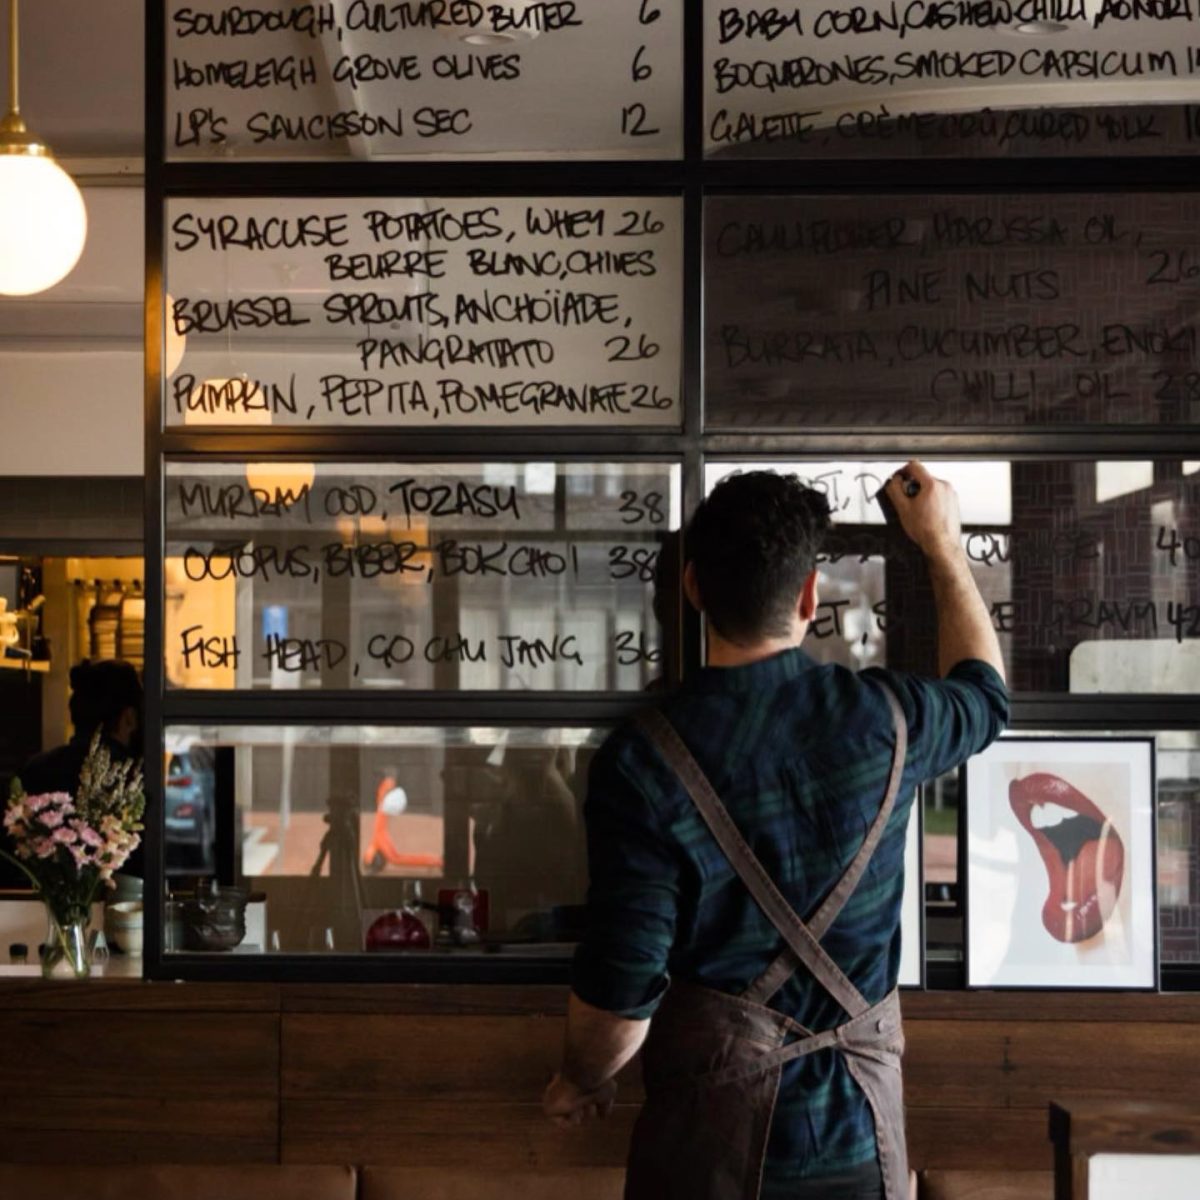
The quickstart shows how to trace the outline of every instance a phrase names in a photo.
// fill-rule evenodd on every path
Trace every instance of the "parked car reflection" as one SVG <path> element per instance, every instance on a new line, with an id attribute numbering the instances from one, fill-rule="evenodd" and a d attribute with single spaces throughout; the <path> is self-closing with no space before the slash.
<path id="1" fill-rule="evenodd" d="M 199 745 L 168 751 L 165 774 L 164 801 L 165 854 L 168 875 L 200 873 L 211 874 L 215 868 L 214 834 L 215 826 L 215 776 L 213 755 L 210 749 Z"/>

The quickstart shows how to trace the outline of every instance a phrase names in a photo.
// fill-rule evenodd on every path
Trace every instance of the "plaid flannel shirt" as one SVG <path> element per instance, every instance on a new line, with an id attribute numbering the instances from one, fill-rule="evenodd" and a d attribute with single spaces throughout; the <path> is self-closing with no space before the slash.
<path id="1" fill-rule="evenodd" d="M 942 681 L 874 669 L 859 673 L 816 663 L 798 648 L 743 667 L 706 669 L 662 706 L 709 778 L 750 846 L 799 915 L 808 916 L 839 878 L 861 843 L 883 797 L 893 746 L 892 720 L 880 683 L 889 683 L 908 718 L 909 746 L 902 786 L 885 835 L 855 893 L 823 939 L 825 949 L 869 1002 L 881 1000 L 896 984 L 900 951 L 899 925 L 906 829 L 918 785 L 956 767 L 997 737 L 1008 720 L 1008 694 L 997 672 L 978 660 L 963 661 Z M 632 1018 L 650 1018 L 673 976 L 736 995 L 746 989 L 782 949 L 782 941 L 741 883 L 676 778 L 637 728 L 629 723 L 613 733 L 593 758 L 585 807 L 590 873 L 588 929 L 574 959 L 573 991 L 588 1004 Z M 785 1066 L 768 1147 L 763 1198 L 781 1195 L 788 1181 L 844 1173 L 875 1159 L 874 1124 L 865 1098 L 835 1050 L 822 1050 Z M 801 969 L 770 1003 L 813 1031 L 835 1027 L 847 1014 Z"/>

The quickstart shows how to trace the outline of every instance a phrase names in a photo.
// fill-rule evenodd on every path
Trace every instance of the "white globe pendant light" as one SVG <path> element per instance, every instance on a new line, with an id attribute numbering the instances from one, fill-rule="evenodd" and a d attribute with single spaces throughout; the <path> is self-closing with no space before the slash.
<path id="1" fill-rule="evenodd" d="M 8 111 L 0 121 L 0 295 L 28 295 L 48 289 L 66 276 L 78 261 L 86 238 L 87 218 L 82 195 L 73 180 L 54 160 L 47 147 L 29 133 L 20 115 L 18 91 L 18 0 L 9 0 L 9 66 Z"/>

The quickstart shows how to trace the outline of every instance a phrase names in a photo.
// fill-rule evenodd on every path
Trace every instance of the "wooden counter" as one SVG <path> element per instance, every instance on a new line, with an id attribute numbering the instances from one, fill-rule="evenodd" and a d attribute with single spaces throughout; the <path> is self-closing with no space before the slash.
<path id="1" fill-rule="evenodd" d="M 65 1161 L 200 1161 L 456 1163 L 497 1169 L 562 1164 L 620 1164 L 640 1094 L 636 1068 L 628 1073 L 613 1119 L 580 1130 L 560 1131 L 544 1122 L 537 1101 L 559 1055 L 566 992 L 559 987 L 158 983 L 113 979 L 60 983 L 0 978 L 0 1036 L 9 1088 L 0 1133 L 0 1161 L 44 1159 L 46 1130 L 55 1130 L 54 1153 Z M 1050 1099 L 1170 1098 L 1191 1087 L 1200 1070 L 1200 994 L 916 992 L 905 995 L 910 1153 L 915 1167 L 1053 1168 L 1047 1126 Z"/>

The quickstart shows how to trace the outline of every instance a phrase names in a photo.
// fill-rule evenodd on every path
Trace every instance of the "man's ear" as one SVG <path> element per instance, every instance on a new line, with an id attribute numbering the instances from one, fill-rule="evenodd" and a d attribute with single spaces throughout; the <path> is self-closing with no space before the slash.
<path id="1" fill-rule="evenodd" d="M 694 564 L 689 561 L 685 567 L 682 581 L 684 594 L 695 611 L 702 614 L 704 610 L 695 573 Z"/>
<path id="2" fill-rule="evenodd" d="M 815 568 L 806 578 L 803 584 L 798 598 L 797 613 L 800 620 L 806 622 L 811 622 L 815 615 L 819 604 L 818 585 L 818 572 Z"/>

